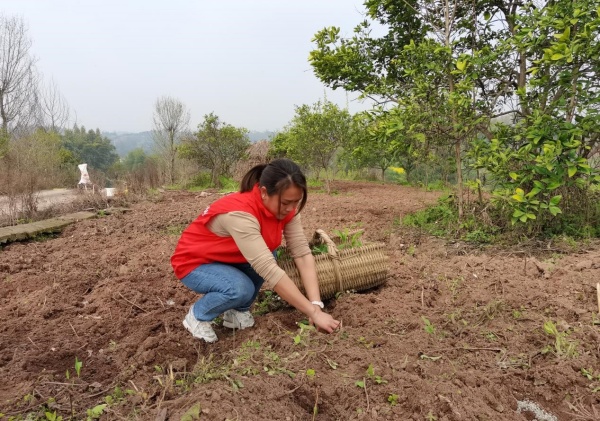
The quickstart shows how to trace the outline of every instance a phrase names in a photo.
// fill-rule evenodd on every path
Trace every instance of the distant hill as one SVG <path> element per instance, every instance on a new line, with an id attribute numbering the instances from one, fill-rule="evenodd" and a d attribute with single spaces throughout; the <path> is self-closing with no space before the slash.
<path id="1" fill-rule="evenodd" d="M 146 131 L 144 132 L 135 133 L 125 132 L 103 132 L 102 135 L 111 140 L 120 156 L 124 157 L 131 151 L 138 148 L 142 148 L 147 153 L 151 153 L 153 146 L 152 131 Z"/>
<path id="2" fill-rule="evenodd" d="M 255 131 L 250 131 L 248 135 L 251 142 L 254 143 L 261 140 L 270 140 L 276 133 L 277 132 L 271 131 L 261 131 L 263 132 Z"/>
<path id="3" fill-rule="evenodd" d="M 151 153 L 154 145 L 151 131 L 134 133 L 130 132 L 103 132 L 102 135 L 111 140 L 120 156 L 124 157 L 131 151 L 138 148 L 142 148 L 147 153 Z M 251 142 L 254 143 L 260 140 L 269 140 L 277 132 L 269 131 L 251 131 L 248 135 Z"/>

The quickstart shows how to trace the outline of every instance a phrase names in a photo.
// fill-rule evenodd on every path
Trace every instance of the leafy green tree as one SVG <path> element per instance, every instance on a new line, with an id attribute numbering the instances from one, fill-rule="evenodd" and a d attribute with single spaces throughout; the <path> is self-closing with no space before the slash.
<path id="1" fill-rule="evenodd" d="M 403 1 L 366 1 L 367 15 L 387 28 L 389 33 L 379 38 L 372 38 L 370 31 L 370 23 L 366 21 L 356 27 L 352 39 L 344 39 L 339 36 L 339 28 L 326 28 L 315 35 L 316 49 L 311 52 L 310 59 L 316 74 L 320 79 L 334 88 L 340 86 L 350 90 L 359 90 L 363 96 L 380 98 L 390 104 L 387 109 L 397 107 L 398 122 L 390 122 L 391 113 L 382 113 L 389 128 L 380 132 L 385 139 L 397 131 L 411 131 L 415 136 L 399 135 L 406 140 L 436 137 L 454 145 L 458 186 L 459 215 L 462 215 L 462 191 L 461 162 L 462 145 L 473 133 L 477 120 L 473 112 L 472 101 L 473 80 L 466 71 L 467 62 L 457 42 L 468 32 L 457 23 L 466 16 L 459 1 L 442 3 L 424 1 L 411 3 Z M 398 152 L 411 150 L 414 143 L 403 146 L 397 141 Z M 416 124 L 410 127 L 403 123 L 406 114 Z M 429 38 L 428 34 L 438 37 L 442 42 Z M 402 32 L 410 28 L 412 32 Z"/>
<path id="2" fill-rule="evenodd" d="M 389 131 L 383 119 L 376 113 L 365 112 L 355 115 L 353 136 L 348 147 L 351 156 L 359 168 L 376 168 L 380 170 L 382 179 L 385 181 L 385 171 L 393 164 L 398 161 L 398 148 L 396 144 L 401 134 L 401 130 Z"/>
<path id="3" fill-rule="evenodd" d="M 248 137 L 248 130 L 244 128 L 238 128 L 220 121 L 219 117 L 212 113 L 204 116 L 204 121 L 198 125 L 198 131 L 194 133 L 193 137 L 184 138 L 179 150 L 179 154 L 184 158 L 193 160 L 201 166 L 210 170 L 212 184 L 220 188 L 220 176 L 231 176 L 234 164 L 243 157 L 250 144 Z"/>
<path id="4" fill-rule="evenodd" d="M 99 129 L 86 131 L 84 126 L 79 127 L 75 124 L 73 129 L 66 129 L 61 137 L 65 148 L 72 153 L 73 157 L 80 163 L 86 163 L 92 168 L 101 171 L 106 172 L 119 158 L 115 147 L 110 140 L 102 135 Z"/>
<path id="5" fill-rule="evenodd" d="M 142 148 L 137 148 L 130 151 L 126 156 L 123 161 L 123 166 L 125 170 L 131 172 L 135 171 L 139 168 L 142 167 L 149 158 L 148 156 Z"/>
<path id="6" fill-rule="evenodd" d="M 352 137 L 353 119 L 347 109 L 343 109 L 328 101 L 319 101 L 311 106 L 307 105 L 297 106 L 295 110 L 295 114 L 285 132 L 275 139 L 274 146 L 285 151 L 285 155 L 294 160 L 304 167 L 318 171 L 324 170 L 327 187 L 329 189 L 329 178 L 328 173 L 332 166 L 334 156 L 342 148 L 348 145 Z"/>
<path id="7" fill-rule="evenodd" d="M 371 22 L 367 20 L 356 27 L 352 37 L 342 39 L 339 28 L 326 28 L 315 35 L 316 48 L 311 52 L 310 60 L 317 76 L 329 86 L 355 91 L 386 104 L 388 110 L 397 108 L 403 132 L 423 135 L 433 151 L 446 151 L 445 145 L 453 145 L 459 193 L 457 197 L 461 213 L 463 152 L 472 150 L 470 158 L 478 170 L 487 170 L 500 185 L 496 195 L 513 210 L 513 221 L 531 221 L 540 213 L 558 214 L 560 198 L 552 190 L 574 186 L 585 187 L 597 181 L 586 159 L 598 144 L 599 129 L 598 116 L 599 0 L 559 0 L 543 4 L 513 0 L 502 1 L 449 2 L 390 0 L 366 0 L 367 18 L 381 25 L 387 32 L 377 39 L 371 35 Z M 492 124 L 493 119 L 503 115 L 511 115 L 517 123 L 509 128 Z M 479 142 L 478 132 L 486 136 L 487 141 Z M 409 143 L 413 136 L 403 136 Z"/>
<path id="8" fill-rule="evenodd" d="M 540 230 L 549 225 L 561 225 L 561 220 L 568 220 L 578 213 L 588 213 L 585 209 L 585 191 L 592 185 L 600 183 L 599 173 L 588 164 L 589 153 L 598 145 L 600 130 L 598 90 L 600 86 L 597 75 L 600 64 L 600 2 L 584 0 L 548 2 L 541 8 L 527 2 L 514 20 L 514 36 L 501 43 L 499 49 L 517 51 L 528 60 L 521 64 L 524 77 L 516 92 L 520 106 L 516 113 L 518 119 L 513 126 L 498 125 L 490 142 L 482 144 L 474 162 L 476 167 L 487 169 L 496 179 L 495 197 L 500 203 L 509 207 L 512 223 L 523 222 L 532 224 L 531 230 Z M 564 209 L 569 209 L 568 215 L 558 218 Z"/>

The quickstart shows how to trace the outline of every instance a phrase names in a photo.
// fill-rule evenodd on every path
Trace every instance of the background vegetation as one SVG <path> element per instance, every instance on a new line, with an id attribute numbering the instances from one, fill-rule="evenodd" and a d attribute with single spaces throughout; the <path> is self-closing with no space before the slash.
<path id="1" fill-rule="evenodd" d="M 180 100 L 166 96 L 158 98 L 153 111 L 152 150 L 136 147 L 120 158 L 113 143 L 98 129 L 92 131 L 71 122 L 69 108 L 54 85 L 45 83 L 37 76 L 24 21 L 16 17 L 0 17 L 0 32 L 3 64 L 0 70 L 0 160 L 0 192 L 29 212 L 36 211 L 35 192 L 44 188 L 76 185 L 76 164 L 85 162 L 95 175 L 93 182 L 140 194 L 160 186 L 174 188 L 233 188 L 241 169 L 282 155 L 298 161 L 312 178 L 323 181 L 327 191 L 335 178 L 360 178 L 449 190 L 448 197 L 426 215 L 412 219 L 409 223 L 425 227 L 429 221 L 448 228 L 442 232 L 470 240 L 492 241 L 504 235 L 528 238 L 563 235 L 588 238 L 600 235 L 600 210 L 598 202 L 599 108 L 598 89 L 600 1 L 590 0 L 543 2 L 491 1 L 365 0 L 365 19 L 345 38 L 343 28 L 327 27 L 315 34 L 309 61 L 317 77 L 327 86 L 358 93 L 374 102 L 372 110 L 354 115 L 324 98 L 316 103 L 296 106 L 290 123 L 267 139 L 258 156 L 245 128 L 229 125 L 212 112 L 193 130 L 189 128 L 190 112 Z M 18 47 L 20 55 L 7 54 Z"/>

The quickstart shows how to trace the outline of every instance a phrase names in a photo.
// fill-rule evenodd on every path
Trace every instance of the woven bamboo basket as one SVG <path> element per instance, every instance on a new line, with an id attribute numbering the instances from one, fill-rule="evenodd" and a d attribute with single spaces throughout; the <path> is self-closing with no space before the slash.
<path id="1" fill-rule="evenodd" d="M 345 292 L 349 290 L 361 291 L 381 285 L 386 281 L 388 271 L 387 262 L 388 258 L 384 251 L 384 243 L 373 243 L 356 247 L 339 249 L 335 242 L 323 231 L 319 229 L 311 241 L 312 245 L 327 244 L 327 253 L 314 255 L 320 291 L 321 299 L 325 300 L 333 297 L 339 292 Z M 304 294 L 304 288 L 299 273 L 292 259 L 278 260 L 278 264 Z"/>

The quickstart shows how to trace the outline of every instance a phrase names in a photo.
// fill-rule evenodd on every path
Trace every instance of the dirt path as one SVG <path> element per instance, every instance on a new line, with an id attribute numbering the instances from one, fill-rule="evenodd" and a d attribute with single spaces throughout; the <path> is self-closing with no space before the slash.
<path id="1" fill-rule="evenodd" d="M 38 210 L 43 210 L 51 206 L 68 203 L 75 199 L 77 195 L 77 190 L 75 189 L 57 188 L 59 189 L 45 190 L 36 193 L 38 204 Z M 9 198 L 6 196 L 0 196 L 0 215 L 9 213 Z"/>
<path id="2" fill-rule="evenodd" d="M 0 413 L 24 418 L 31 413 L 43 417 L 42 405 L 68 419 L 72 409 L 80 420 L 96 405 L 107 404 L 102 419 L 179 420 L 187 410 L 205 420 L 529 420 L 536 419 L 593 420 L 600 412 L 600 330 L 595 286 L 600 278 L 600 247 L 591 245 L 585 254 L 566 256 L 550 253 L 536 259 L 524 251 L 473 251 L 399 229 L 398 220 L 407 213 L 435 202 L 437 194 L 411 188 L 364 183 L 336 182 L 333 196 L 311 192 L 303 217 L 306 231 L 362 228 L 367 241 L 385 241 L 391 274 L 385 286 L 365 293 L 344 293 L 327 302 L 327 310 L 343 322 L 343 330 L 331 336 L 298 327 L 303 315 L 262 295 L 254 308 L 257 322 L 255 328 L 234 332 L 217 325 L 218 342 L 210 346 L 193 339 L 180 324 L 195 296 L 173 277 L 168 261 L 182 229 L 216 198 L 187 193 L 166 193 L 153 201 L 135 204 L 130 212 L 82 222 L 66 228 L 59 237 L 44 242 L 11 244 L 0 251 Z M 75 359 L 83 364 L 77 377 Z"/>

